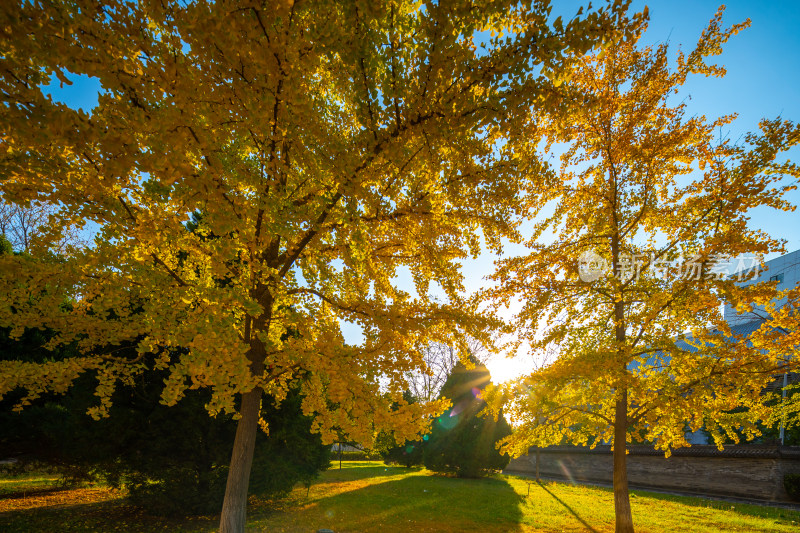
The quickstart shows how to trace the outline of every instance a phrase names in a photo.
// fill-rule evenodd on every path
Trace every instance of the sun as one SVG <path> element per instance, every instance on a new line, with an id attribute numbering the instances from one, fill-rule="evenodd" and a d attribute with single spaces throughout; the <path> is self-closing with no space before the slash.
<path id="1" fill-rule="evenodd" d="M 486 366 L 490 373 L 494 384 L 504 383 L 528 374 L 533 371 L 533 364 L 529 356 L 523 355 L 518 355 L 511 357 L 501 353 L 494 356 L 487 361 Z"/>

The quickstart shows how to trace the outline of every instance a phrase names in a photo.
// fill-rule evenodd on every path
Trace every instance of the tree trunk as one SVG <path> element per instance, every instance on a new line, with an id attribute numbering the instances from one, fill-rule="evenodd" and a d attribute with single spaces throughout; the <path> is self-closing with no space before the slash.
<path id="1" fill-rule="evenodd" d="M 614 433 L 613 468 L 613 485 L 616 521 L 615 533 L 633 533 L 634 531 L 629 495 L 627 469 L 627 458 L 626 454 L 627 446 L 626 438 L 627 430 L 627 391 L 623 389 L 616 401 L 615 412 Z"/>
<path id="2" fill-rule="evenodd" d="M 220 533 L 243 533 L 245 529 L 247 499 L 250 474 L 253 460 L 256 437 L 259 430 L 258 423 L 262 391 L 259 387 L 242 395 L 242 399 L 240 413 L 241 417 L 238 422 L 228 476 L 220 523 Z"/>
<path id="3" fill-rule="evenodd" d="M 620 379 L 617 386 L 617 395 L 615 404 L 614 425 L 613 460 L 613 484 L 615 511 L 616 533 L 633 533 L 634 531 L 629 495 L 627 471 L 627 459 L 628 395 L 627 386 L 624 379 L 628 372 L 628 361 L 624 347 L 627 339 L 625 313 L 625 293 L 620 264 L 621 251 L 620 247 L 617 202 L 618 198 L 617 177 L 612 167 L 612 172 L 614 199 L 614 210 L 612 222 L 613 230 L 611 242 L 612 267 L 617 283 L 614 306 L 615 336 L 620 375 Z"/>

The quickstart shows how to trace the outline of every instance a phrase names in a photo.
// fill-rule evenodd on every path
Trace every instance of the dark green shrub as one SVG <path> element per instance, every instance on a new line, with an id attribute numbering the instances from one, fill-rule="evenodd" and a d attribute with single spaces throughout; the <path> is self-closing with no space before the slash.
<path id="1" fill-rule="evenodd" d="M 394 446 L 390 448 L 382 455 L 385 462 L 393 464 L 399 464 L 409 468 L 413 466 L 421 465 L 423 461 L 423 441 L 412 441 L 400 446 Z"/>
<path id="2" fill-rule="evenodd" d="M 221 510 L 236 423 L 231 416 L 210 417 L 204 407 L 210 398 L 208 390 L 187 391 L 186 396 L 173 407 L 160 404 L 160 393 L 165 375 L 157 371 L 144 372 L 134 387 L 122 386 L 115 392 L 109 417 L 96 422 L 86 415 L 86 408 L 96 403 L 94 377 L 88 375 L 80 378 L 66 395 L 43 398 L 20 413 L 10 412 L 11 400 L 0 402 L 0 457 L 14 457 L 52 467 L 67 478 L 77 480 L 104 478 L 113 486 L 126 487 L 131 501 L 156 514 L 213 514 Z M 330 457 L 329 446 L 323 445 L 319 436 L 311 434 L 311 419 L 301 413 L 301 394 L 293 389 L 278 408 L 265 400 L 261 415 L 269 423 L 269 435 L 259 433 L 250 481 L 250 493 L 270 497 L 286 494 L 297 482 L 309 482 L 328 466 Z"/>
<path id="3" fill-rule="evenodd" d="M 207 389 L 189 390 L 175 406 L 168 407 L 159 403 L 167 371 L 156 369 L 153 355 L 142 361 L 147 367 L 132 384 L 119 386 L 114 393 L 108 418 L 96 422 L 86 415 L 87 408 L 98 404 L 95 395 L 97 380 L 91 372 L 81 375 L 65 395 L 45 394 L 19 414 L 10 410 L 22 397 L 21 391 L 12 391 L 0 401 L 0 459 L 19 458 L 21 465 L 34 463 L 61 473 L 64 479 L 81 481 L 103 478 L 113 486 L 126 487 L 131 500 L 157 514 L 206 514 L 218 512 L 221 508 L 237 422 L 225 414 L 210 418 L 205 408 L 212 396 Z M 269 424 L 269 434 L 258 434 L 249 485 L 250 493 L 270 497 L 285 494 L 298 482 L 310 483 L 329 463 L 329 446 L 323 445 L 319 436 L 311 434 L 311 419 L 302 413 L 299 389 L 290 390 L 280 407 L 264 400 L 260 416 Z M 36 329 L 26 329 L 20 338 L 12 338 L 8 328 L 0 328 L 0 360 L 39 362 L 71 358 L 78 355 L 74 347 L 66 346 L 53 352 L 44 348 L 55 332 Z M 110 347 L 117 358 L 137 359 L 135 339 L 126 345 Z M 0 254 L 12 253 L 7 240 L 0 236 Z M 202 215 L 195 213 L 187 229 L 194 232 Z M 177 360 L 180 351 L 175 348 L 171 355 Z M 218 279 L 221 286 L 230 281 Z M 297 334 L 287 330 L 286 336 Z"/>
<path id="4" fill-rule="evenodd" d="M 792 500 L 800 501 L 800 474 L 785 474 L 783 480 L 786 491 Z"/>

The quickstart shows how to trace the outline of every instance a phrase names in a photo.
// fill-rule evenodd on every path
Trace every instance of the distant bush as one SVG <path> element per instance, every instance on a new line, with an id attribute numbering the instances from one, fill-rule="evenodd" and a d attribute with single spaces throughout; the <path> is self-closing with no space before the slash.
<path id="1" fill-rule="evenodd" d="M 368 461 L 381 459 L 381 455 L 377 452 L 368 450 L 360 450 L 356 451 L 341 451 L 341 459 L 344 461 Z M 339 460 L 339 451 L 333 450 L 331 453 L 331 460 L 335 462 Z"/>
<path id="2" fill-rule="evenodd" d="M 795 500 L 800 501 L 800 474 L 785 474 L 784 477 L 784 485 L 787 492 L 791 499 Z"/>

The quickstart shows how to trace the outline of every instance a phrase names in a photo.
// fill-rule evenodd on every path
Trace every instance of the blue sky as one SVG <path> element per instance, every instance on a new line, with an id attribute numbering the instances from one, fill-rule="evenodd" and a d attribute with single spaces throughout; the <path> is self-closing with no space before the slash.
<path id="1" fill-rule="evenodd" d="M 735 112 L 739 117 L 727 133 L 734 142 L 747 132 L 757 130 L 759 121 L 764 118 L 772 119 L 779 116 L 796 122 L 800 120 L 800 35 L 797 29 L 800 22 L 800 2 L 793 0 L 738 0 L 727 2 L 723 21 L 726 27 L 751 18 L 751 26 L 730 39 L 716 62 L 727 67 L 727 75 L 723 78 L 694 77 L 683 87 L 690 98 L 687 105 L 692 114 L 704 114 L 710 118 Z M 698 37 L 718 8 L 719 2 L 703 0 L 662 0 L 655 2 L 634 1 L 633 6 L 640 9 L 648 3 L 651 22 L 645 37 L 647 44 L 668 41 L 688 50 L 696 43 Z M 787 252 L 800 248 L 800 214 L 760 211 L 753 214 L 752 224 L 776 237 L 787 239 Z M 796 204 L 800 203 L 800 193 L 793 191 L 789 198 Z M 800 160 L 800 151 L 796 147 L 790 155 L 796 160 Z"/>

